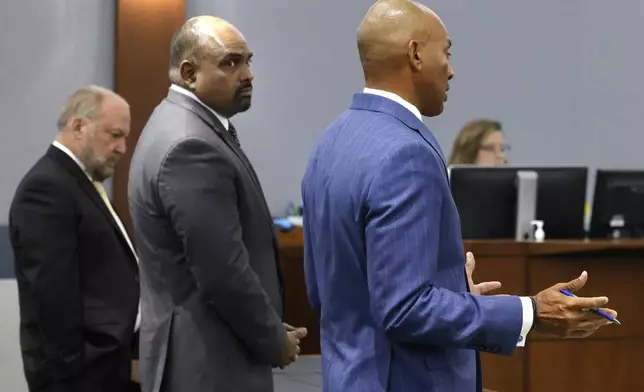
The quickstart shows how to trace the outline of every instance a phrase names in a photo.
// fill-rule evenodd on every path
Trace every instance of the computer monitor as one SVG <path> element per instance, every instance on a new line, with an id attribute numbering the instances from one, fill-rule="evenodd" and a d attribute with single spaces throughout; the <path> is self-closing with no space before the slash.
<path id="1" fill-rule="evenodd" d="M 519 171 L 536 172 L 538 176 L 537 185 L 536 219 L 543 221 L 546 239 L 579 239 L 585 237 L 584 226 L 584 212 L 588 174 L 588 167 L 556 166 L 507 166 L 491 167 L 467 165 L 453 165 L 449 169 L 451 191 L 460 216 L 463 239 L 515 239 L 517 216 L 517 175 Z"/>
<path id="2" fill-rule="evenodd" d="M 634 170 L 597 170 L 591 219 L 590 232 L 590 238 L 644 238 L 644 171 Z"/>

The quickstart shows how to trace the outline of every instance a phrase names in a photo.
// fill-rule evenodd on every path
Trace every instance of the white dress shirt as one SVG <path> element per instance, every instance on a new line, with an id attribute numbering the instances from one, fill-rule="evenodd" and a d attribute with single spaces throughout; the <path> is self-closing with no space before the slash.
<path id="1" fill-rule="evenodd" d="M 534 320 L 534 310 L 532 300 L 528 297 L 520 297 L 522 305 L 522 326 L 518 340 L 517 346 L 521 347 L 525 345 L 527 335 L 532 327 Z M 369 94 L 378 95 L 391 100 L 403 106 L 416 116 L 418 119 L 422 121 L 422 117 L 420 111 L 413 105 L 396 94 L 386 91 L 368 88 L 364 88 L 363 92 Z"/>
<path id="2" fill-rule="evenodd" d="M 401 97 L 394 93 L 382 90 L 369 88 L 364 88 L 363 93 L 369 94 L 378 95 L 389 99 L 401 105 L 415 115 L 418 119 L 422 121 L 422 117 L 420 112 L 417 107 L 407 101 Z"/>
<path id="3" fill-rule="evenodd" d="M 59 149 L 68 155 L 78 165 L 89 180 L 89 181 L 93 183 L 93 179 L 91 177 L 87 172 L 83 163 L 65 146 L 59 142 L 55 140 L 52 144 Z"/>
<path id="4" fill-rule="evenodd" d="M 83 163 L 65 146 L 57 141 L 55 141 L 51 144 L 59 149 L 68 155 L 81 169 L 85 174 L 92 185 L 94 186 L 94 181 L 90 175 L 87 172 Z M 138 263 L 138 256 L 124 227 L 120 219 L 116 214 L 111 206 L 107 206 L 121 231 L 128 244 Z M 141 311 L 140 300 L 136 319 L 134 332 L 138 330 L 140 326 L 141 316 Z M 100 195 L 102 200 L 103 198 L 99 191 L 99 197 Z M 106 203 L 110 201 L 107 199 Z"/>
<path id="5" fill-rule="evenodd" d="M 170 85 L 170 89 L 174 91 L 189 97 L 196 101 L 216 116 L 216 117 L 222 124 L 227 132 L 229 129 L 229 120 L 225 117 L 215 111 L 200 100 L 195 94 L 188 90 L 184 88 L 174 84 Z"/>

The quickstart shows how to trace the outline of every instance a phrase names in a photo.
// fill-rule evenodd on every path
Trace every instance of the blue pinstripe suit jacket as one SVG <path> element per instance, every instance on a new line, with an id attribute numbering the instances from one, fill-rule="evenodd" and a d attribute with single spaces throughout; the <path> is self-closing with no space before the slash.
<path id="1" fill-rule="evenodd" d="M 302 194 L 304 207 L 305 269 L 307 291 L 310 303 L 320 312 L 323 385 L 326 392 L 421 392 L 472 392 L 480 389 L 476 350 L 507 354 L 514 350 L 522 324 L 521 299 L 511 296 L 473 296 L 468 291 L 464 269 L 464 254 L 458 213 L 451 196 L 444 157 L 436 140 L 420 120 L 398 103 L 377 95 L 359 93 L 354 95 L 352 106 L 327 128 L 315 145 L 303 179 Z"/>

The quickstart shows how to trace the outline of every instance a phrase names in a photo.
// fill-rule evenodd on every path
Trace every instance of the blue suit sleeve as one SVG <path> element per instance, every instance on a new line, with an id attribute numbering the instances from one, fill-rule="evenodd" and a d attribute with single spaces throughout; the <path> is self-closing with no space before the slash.
<path id="1" fill-rule="evenodd" d="M 321 306 L 315 270 L 315 266 L 313 260 L 313 254 L 311 246 L 310 231 L 306 227 L 303 231 L 304 241 L 304 254 L 305 260 L 304 266 L 305 280 L 307 292 L 307 296 L 311 305 L 315 311 L 319 313 L 321 310 Z"/>
<path id="2" fill-rule="evenodd" d="M 372 311 L 389 338 L 395 341 L 456 348 L 484 349 L 505 354 L 512 353 L 517 343 L 522 325 L 522 305 L 519 296 L 474 296 L 467 292 L 459 293 L 435 286 L 436 275 L 452 263 L 438 258 L 444 200 L 449 200 L 444 169 L 437 157 L 424 145 L 418 143 L 394 147 L 384 159 L 368 190 L 366 219 L 367 275 Z M 464 268 L 454 272 L 465 280 Z"/>

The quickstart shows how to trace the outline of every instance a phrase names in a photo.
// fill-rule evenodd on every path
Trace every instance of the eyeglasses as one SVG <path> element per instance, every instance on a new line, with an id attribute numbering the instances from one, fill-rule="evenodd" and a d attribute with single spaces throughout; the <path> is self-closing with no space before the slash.
<path id="1" fill-rule="evenodd" d="M 485 144 L 487 145 L 481 145 L 480 150 L 492 153 L 506 153 L 510 151 L 510 145 L 508 144 Z"/>

